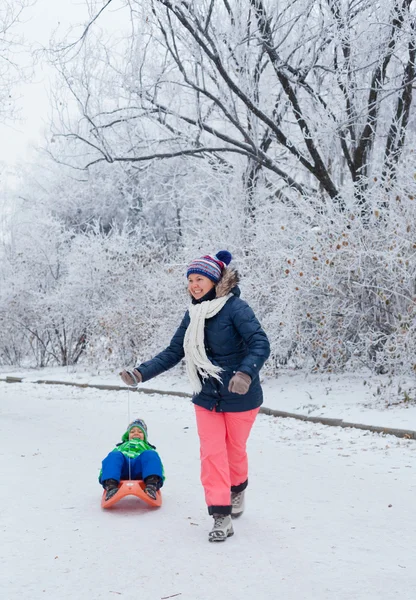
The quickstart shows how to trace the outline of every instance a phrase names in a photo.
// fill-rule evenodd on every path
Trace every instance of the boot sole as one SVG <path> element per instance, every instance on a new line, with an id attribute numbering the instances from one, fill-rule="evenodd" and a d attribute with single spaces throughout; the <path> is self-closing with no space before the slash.
<path id="1" fill-rule="evenodd" d="M 228 532 L 226 536 L 222 537 L 213 537 L 209 536 L 209 542 L 222 542 L 226 541 L 228 537 L 230 537 L 234 535 L 234 531 L 230 531 L 232 532 Z"/>
<path id="2" fill-rule="evenodd" d="M 232 519 L 236 519 L 242 516 L 242 515 L 244 511 L 238 513 L 234 513 L 236 514 L 231 513 L 231 517 Z"/>

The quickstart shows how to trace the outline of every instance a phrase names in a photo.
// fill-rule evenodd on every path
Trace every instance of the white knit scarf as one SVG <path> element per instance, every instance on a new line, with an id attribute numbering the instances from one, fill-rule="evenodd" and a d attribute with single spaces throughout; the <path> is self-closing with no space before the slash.
<path id="1" fill-rule="evenodd" d="M 202 387 L 198 374 L 204 379 L 209 377 L 213 377 L 219 381 L 221 381 L 219 374 L 223 369 L 221 367 L 213 365 L 206 355 L 204 341 L 204 334 L 205 320 L 213 317 L 221 310 L 228 300 L 233 294 L 230 293 L 225 296 L 197 304 L 193 304 L 189 307 L 190 323 L 186 331 L 183 344 L 184 348 L 186 364 L 186 370 L 192 386 L 193 392 L 197 393 L 201 391 Z"/>

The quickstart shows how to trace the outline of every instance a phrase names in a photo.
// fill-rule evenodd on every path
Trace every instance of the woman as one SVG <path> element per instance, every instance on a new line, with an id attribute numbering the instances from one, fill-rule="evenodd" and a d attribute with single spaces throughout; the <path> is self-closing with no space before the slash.
<path id="1" fill-rule="evenodd" d="M 192 302 L 168 347 L 152 359 L 137 366 L 131 371 L 124 371 L 120 374 L 124 382 L 130 386 L 150 379 L 173 367 L 185 356 L 188 375 L 192 385 L 198 433 L 200 441 L 201 479 L 209 514 L 214 517 L 214 525 L 209 535 L 209 541 L 223 541 L 234 533 L 231 518 L 240 516 L 244 509 L 244 496 L 248 481 L 248 467 L 246 444 L 250 431 L 263 400 L 263 396 L 258 373 L 271 352 L 266 335 L 249 305 L 240 298 L 238 273 L 228 266 L 232 257 L 228 251 L 220 251 L 214 256 L 204 256 L 191 262 L 187 269 L 188 287 Z"/>

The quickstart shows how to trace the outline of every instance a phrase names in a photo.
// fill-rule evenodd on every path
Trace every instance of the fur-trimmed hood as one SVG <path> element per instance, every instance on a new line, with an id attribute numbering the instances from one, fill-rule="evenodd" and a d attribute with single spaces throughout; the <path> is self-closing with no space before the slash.
<path id="1" fill-rule="evenodd" d="M 240 277 L 237 271 L 232 268 L 228 267 L 223 270 L 222 276 L 216 287 L 216 297 L 218 298 L 223 297 L 229 294 L 238 284 L 240 280 Z"/>

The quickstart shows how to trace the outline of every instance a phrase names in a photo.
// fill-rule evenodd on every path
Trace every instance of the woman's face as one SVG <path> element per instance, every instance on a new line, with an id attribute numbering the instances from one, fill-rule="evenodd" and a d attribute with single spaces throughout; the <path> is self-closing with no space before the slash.
<path id="1" fill-rule="evenodd" d="M 188 289 L 194 299 L 200 299 L 212 289 L 215 285 L 210 279 L 202 275 L 193 273 L 188 276 Z"/>

